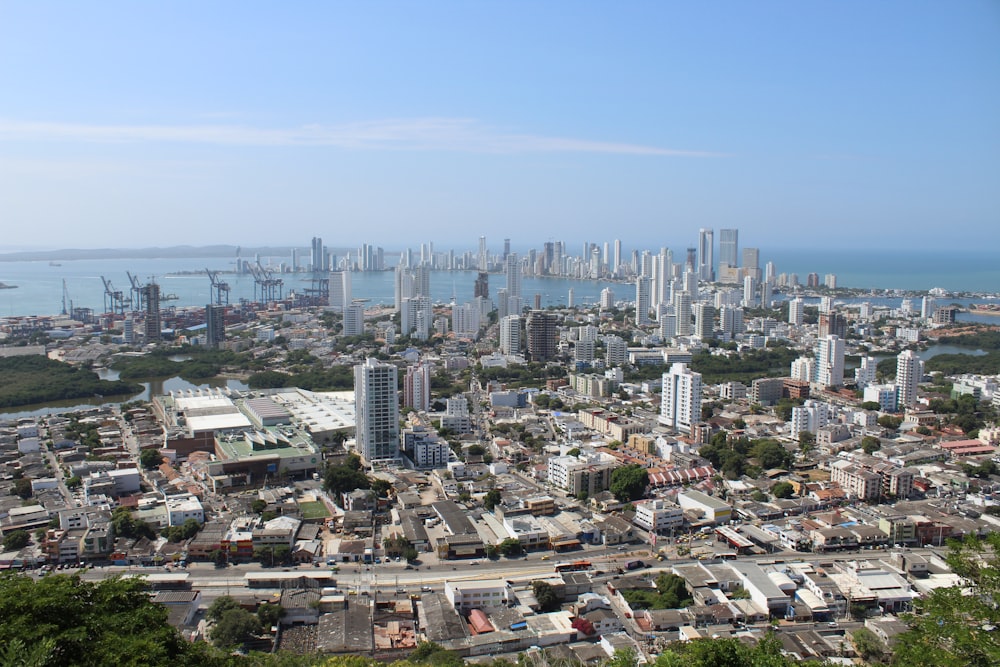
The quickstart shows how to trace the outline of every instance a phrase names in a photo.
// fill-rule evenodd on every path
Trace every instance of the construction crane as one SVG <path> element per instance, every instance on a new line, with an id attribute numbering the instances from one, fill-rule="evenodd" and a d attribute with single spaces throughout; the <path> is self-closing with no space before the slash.
<path id="1" fill-rule="evenodd" d="M 122 291 L 115 289 L 109 280 L 102 276 L 100 276 L 105 288 L 104 297 L 104 304 L 105 312 L 124 316 L 126 305 L 131 303 L 131 297 L 126 298 Z"/>
<path id="2" fill-rule="evenodd" d="M 72 313 L 73 309 L 72 301 L 69 296 L 66 279 L 62 279 L 62 315 L 68 315 Z"/>
<path id="3" fill-rule="evenodd" d="M 206 268 L 206 273 L 210 279 L 212 292 L 214 296 L 213 301 L 216 305 L 229 305 L 229 298 L 231 289 L 228 282 L 218 280 L 219 272 Z"/>
<path id="4" fill-rule="evenodd" d="M 263 303 L 269 303 L 283 298 L 283 280 L 279 278 L 274 278 L 273 274 L 262 266 L 259 261 L 248 266 L 253 276 L 255 284 L 255 299 Z"/>
<path id="5" fill-rule="evenodd" d="M 139 311 L 143 310 L 143 287 L 140 283 L 138 277 L 133 275 L 127 271 L 126 273 L 130 283 L 130 297 L 134 310 Z"/>

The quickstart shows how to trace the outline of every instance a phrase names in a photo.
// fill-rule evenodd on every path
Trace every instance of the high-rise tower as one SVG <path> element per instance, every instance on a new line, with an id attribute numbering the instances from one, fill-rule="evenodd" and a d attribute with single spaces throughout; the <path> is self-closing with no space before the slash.
<path id="1" fill-rule="evenodd" d="M 368 358 L 365 363 L 354 366 L 355 401 L 356 405 L 356 436 L 357 448 L 363 459 L 369 463 L 380 460 L 394 460 L 399 458 L 399 412 L 397 382 L 398 369 L 395 365 L 377 362 L 374 358 Z"/>
<path id="2" fill-rule="evenodd" d="M 698 271 L 699 279 L 707 282 L 714 281 L 714 233 L 712 229 L 702 228 L 699 232 L 698 259 Z"/>
<path id="3" fill-rule="evenodd" d="M 719 260 L 720 266 L 724 264 L 733 267 L 739 266 L 739 256 L 738 229 L 720 229 Z"/>
<path id="4" fill-rule="evenodd" d="M 674 363 L 669 371 L 663 374 L 662 379 L 661 409 L 659 419 L 660 423 L 683 433 L 690 433 L 692 426 L 701 420 L 702 374 L 690 370 L 684 363 Z"/>

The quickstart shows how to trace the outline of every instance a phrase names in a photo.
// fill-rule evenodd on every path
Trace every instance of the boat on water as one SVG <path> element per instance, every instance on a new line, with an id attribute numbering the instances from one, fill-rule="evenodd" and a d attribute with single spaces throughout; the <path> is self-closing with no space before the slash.
<path id="1" fill-rule="evenodd" d="M 54 261 L 50 261 L 49 264 L 49 266 L 54 267 L 60 267 L 63 265 L 60 263 L 58 263 Z"/>
<path id="2" fill-rule="evenodd" d="M 11 285 L 1 282 L 0 283 L 0 289 L 14 289 L 18 287 L 17 285 Z"/>

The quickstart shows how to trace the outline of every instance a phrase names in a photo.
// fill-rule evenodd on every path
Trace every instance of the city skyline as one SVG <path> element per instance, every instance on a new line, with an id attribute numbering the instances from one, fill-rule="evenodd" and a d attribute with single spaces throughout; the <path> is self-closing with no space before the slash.
<path id="1" fill-rule="evenodd" d="M 625 8 L 566 2 L 514 6 L 444 3 L 301 4 L 296 12 L 260 5 L 176 3 L 160 7 L 111 2 L 88 8 L 42 2 L 8 6 L 0 30 L 0 85 L 6 96 L 0 120 L 0 217 L 6 223 L 2 251 L 30 248 L 133 247 L 227 243 L 248 235 L 272 246 L 320 235 L 334 246 L 354 246 L 384 237 L 410 246 L 426 238 L 473 242 L 476 237 L 621 239 L 627 247 L 696 247 L 699 229 L 740 229 L 740 246 L 808 248 L 822 231 L 824 250 L 864 243 L 879 248 L 954 248 L 997 241 L 1000 205 L 991 187 L 1000 168 L 1000 110 L 997 7 L 989 3 L 866 3 L 694 6 L 683 3 L 636 3 Z"/>

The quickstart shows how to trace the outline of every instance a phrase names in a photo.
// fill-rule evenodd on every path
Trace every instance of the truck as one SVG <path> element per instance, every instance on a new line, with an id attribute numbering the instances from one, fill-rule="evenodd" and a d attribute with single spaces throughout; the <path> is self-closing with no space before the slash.
<path id="1" fill-rule="evenodd" d="M 636 559 L 634 560 L 630 560 L 625 563 L 625 570 L 633 570 L 643 568 L 645 564 L 642 560 Z"/>

